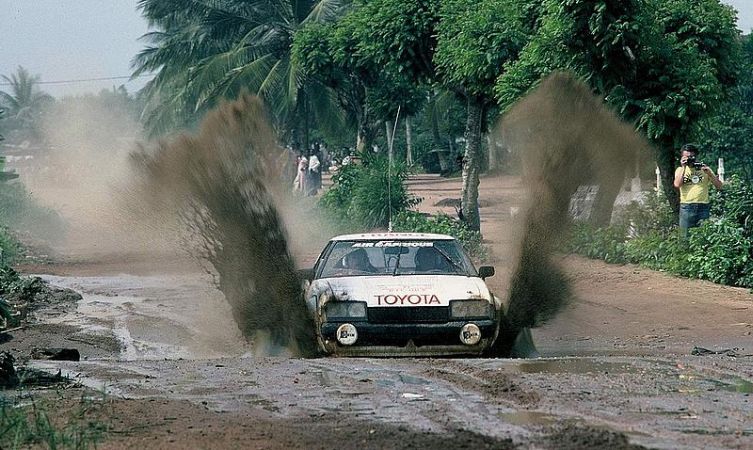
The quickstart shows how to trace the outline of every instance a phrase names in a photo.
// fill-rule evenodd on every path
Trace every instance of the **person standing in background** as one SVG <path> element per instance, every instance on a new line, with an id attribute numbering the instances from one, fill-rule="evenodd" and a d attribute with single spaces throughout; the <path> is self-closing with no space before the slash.
<path id="1" fill-rule="evenodd" d="M 699 226 L 702 221 L 709 218 L 709 187 L 713 184 L 716 189 L 722 189 L 723 185 L 708 165 L 697 160 L 699 151 L 697 146 L 693 144 L 684 144 L 681 149 L 680 167 L 675 170 L 674 187 L 680 191 L 679 225 L 682 236 L 686 238 L 688 229 Z"/>
<path id="2" fill-rule="evenodd" d="M 318 191 L 321 186 L 321 164 L 318 157 L 316 153 L 312 153 L 310 157 L 308 164 L 308 182 L 306 190 L 306 196 L 312 196 L 316 195 Z"/>

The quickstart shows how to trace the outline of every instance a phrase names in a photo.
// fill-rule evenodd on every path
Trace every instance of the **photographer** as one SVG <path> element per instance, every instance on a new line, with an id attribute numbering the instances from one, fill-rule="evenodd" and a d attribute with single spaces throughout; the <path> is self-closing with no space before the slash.
<path id="1" fill-rule="evenodd" d="M 717 190 L 722 188 L 722 183 L 716 176 L 709 166 L 697 160 L 698 150 L 697 146 L 693 144 L 684 144 L 681 149 L 681 166 L 675 170 L 674 185 L 680 192 L 679 226 L 683 236 L 687 236 L 687 228 L 697 227 L 701 221 L 709 218 L 709 185 L 713 184 Z"/>

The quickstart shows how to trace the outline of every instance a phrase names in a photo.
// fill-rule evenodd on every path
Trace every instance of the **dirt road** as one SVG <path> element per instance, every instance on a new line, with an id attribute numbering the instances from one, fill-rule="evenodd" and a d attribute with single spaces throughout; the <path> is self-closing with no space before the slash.
<path id="1" fill-rule="evenodd" d="M 82 384 L 108 392 L 106 419 L 111 431 L 100 448 L 328 448 L 346 445 L 368 448 L 623 448 L 753 448 L 753 297 L 748 291 L 677 278 L 631 266 L 613 266 L 572 256 L 560 258 L 571 277 L 577 299 L 556 319 L 533 333 L 543 358 L 530 360 L 450 359 L 302 359 L 255 357 L 233 325 L 228 308 L 205 274 L 182 265 L 133 260 L 119 262 L 118 254 L 103 259 L 44 267 L 49 282 L 77 290 L 84 296 L 75 311 L 51 311 L 41 316 L 46 324 L 23 329 L 2 347 L 22 353 L 45 338 L 49 344 L 78 348 L 86 359 L 80 362 L 31 362 L 37 367 L 66 373 Z M 496 292 L 506 293 L 513 257 L 512 216 L 525 197 L 517 177 L 483 178 L 480 191 L 483 233 L 492 249 L 497 275 L 489 281 Z M 460 182 L 426 175 L 410 179 L 410 190 L 423 199 L 421 210 L 454 213 L 453 209 L 433 206 L 442 199 L 458 197 Z M 734 353 L 691 356 L 694 345 L 716 350 L 734 349 Z M 66 400 L 79 395 L 69 390 Z"/>

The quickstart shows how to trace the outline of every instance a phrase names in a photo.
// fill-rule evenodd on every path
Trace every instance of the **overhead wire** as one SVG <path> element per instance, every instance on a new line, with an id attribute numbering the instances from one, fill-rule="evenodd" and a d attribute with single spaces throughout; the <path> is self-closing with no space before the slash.
<path id="1" fill-rule="evenodd" d="M 84 82 L 101 81 L 106 81 L 122 79 L 128 79 L 139 78 L 149 76 L 153 76 L 150 74 L 142 74 L 134 77 L 130 76 L 121 76 L 105 77 L 89 78 L 75 79 L 63 80 L 41 81 L 35 81 L 34 84 L 46 85 L 63 84 L 68 84 Z M 4 81 L 0 82 L 0 86 L 9 86 L 14 83 Z"/>

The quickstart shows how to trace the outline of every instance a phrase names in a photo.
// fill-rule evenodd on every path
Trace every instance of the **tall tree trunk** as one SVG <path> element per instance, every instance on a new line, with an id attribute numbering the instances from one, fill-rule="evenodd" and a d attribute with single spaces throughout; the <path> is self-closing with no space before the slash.
<path id="1" fill-rule="evenodd" d="M 487 133 L 488 155 L 488 171 L 493 172 L 497 169 L 496 146 L 496 140 L 493 135 L 493 133 Z"/>
<path id="2" fill-rule="evenodd" d="M 405 116 L 406 136 L 406 162 L 409 166 L 413 164 L 412 149 L 412 132 L 411 125 L 410 116 Z"/>
<path id="3" fill-rule="evenodd" d="M 669 150 L 659 147 L 657 150 L 656 159 L 657 165 L 660 170 L 660 174 L 662 181 L 662 188 L 670 206 L 677 216 L 679 213 L 679 193 L 674 187 L 674 176 L 675 164 L 674 150 L 668 146 Z"/>
<path id="4" fill-rule="evenodd" d="M 303 112 L 304 116 L 303 118 L 304 128 L 303 139 L 303 143 L 305 150 L 305 154 L 310 155 L 311 152 L 310 147 L 310 123 L 308 97 L 305 90 L 303 90 L 301 97 L 303 101 Z"/>
<path id="5" fill-rule="evenodd" d="M 294 122 L 291 124 L 292 128 L 292 144 L 295 151 L 300 153 L 305 156 L 309 156 L 309 147 L 310 123 L 308 111 L 307 98 L 306 94 L 304 90 L 300 90 L 298 94 L 298 100 L 295 106 Z"/>
<path id="6" fill-rule="evenodd" d="M 462 171 L 462 196 L 461 203 L 464 221 L 473 230 L 480 231 L 480 221 L 478 199 L 479 176 L 482 156 L 481 151 L 481 128 L 484 105 L 482 101 L 469 96 L 467 103 L 467 120 L 465 133 L 466 145 L 465 154 Z"/>
<path id="7" fill-rule="evenodd" d="M 432 112 L 431 117 L 431 134 L 435 149 L 439 149 L 444 147 L 444 142 L 443 142 L 440 134 L 439 127 L 438 115 L 436 111 L 436 105 L 435 94 L 432 94 L 429 100 L 429 108 Z"/>
<path id="8" fill-rule="evenodd" d="M 615 200 L 624 182 L 624 177 L 618 177 L 614 176 L 605 178 L 599 179 L 599 188 L 596 194 L 589 219 L 590 223 L 598 227 L 604 227 L 610 225 Z"/>
<path id="9" fill-rule="evenodd" d="M 356 148 L 357 153 L 369 152 L 375 135 L 375 131 L 370 124 L 370 119 L 368 111 L 368 105 L 363 105 L 357 115 L 358 126 Z"/>

